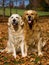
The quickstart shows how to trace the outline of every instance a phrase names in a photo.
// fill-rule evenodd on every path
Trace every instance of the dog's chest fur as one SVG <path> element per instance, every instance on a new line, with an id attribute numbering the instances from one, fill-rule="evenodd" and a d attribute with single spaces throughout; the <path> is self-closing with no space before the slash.
<path id="1" fill-rule="evenodd" d="M 25 40 L 26 41 L 28 45 L 32 44 L 33 40 L 33 28 L 31 29 L 28 27 L 30 26 L 25 24 L 24 28 Z"/>
<path id="2" fill-rule="evenodd" d="M 32 45 L 30 44 L 34 45 L 34 41 L 37 41 L 38 39 L 38 35 L 39 33 L 37 29 L 37 31 L 33 31 L 36 29 L 34 29 L 34 25 L 32 25 L 32 29 L 31 29 L 28 27 L 30 26 L 25 24 L 24 28 L 25 32 L 25 39 L 28 45 Z"/>
<path id="3" fill-rule="evenodd" d="M 9 35 L 12 43 L 13 43 L 16 48 L 18 48 L 22 42 L 23 38 L 23 29 L 21 29 L 21 26 L 16 32 L 13 28 L 9 28 L 9 34 L 11 35 Z"/>

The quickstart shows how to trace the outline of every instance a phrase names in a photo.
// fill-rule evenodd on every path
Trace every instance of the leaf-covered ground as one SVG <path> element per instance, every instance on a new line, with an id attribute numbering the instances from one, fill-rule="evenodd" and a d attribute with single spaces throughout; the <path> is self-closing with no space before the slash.
<path id="1" fill-rule="evenodd" d="M 35 52 L 28 51 L 28 56 L 24 58 L 22 58 L 21 53 L 17 53 L 17 58 L 15 60 L 14 57 L 13 58 L 12 54 L 9 54 L 5 52 L 3 52 L 1 53 L 0 51 L 0 65 L 49 65 L 49 41 L 48 39 L 47 43 L 43 49 L 43 57 L 38 57 L 37 53 Z M 0 23 L 0 49 L 4 49 L 6 46 L 8 38 L 8 28 L 7 23 Z M 45 32 L 46 30 L 46 33 L 48 36 L 49 39 L 49 19 L 47 18 L 48 19 L 44 18 L 39 20 L 41 21 L 39 24 L 42 28 Z"/>

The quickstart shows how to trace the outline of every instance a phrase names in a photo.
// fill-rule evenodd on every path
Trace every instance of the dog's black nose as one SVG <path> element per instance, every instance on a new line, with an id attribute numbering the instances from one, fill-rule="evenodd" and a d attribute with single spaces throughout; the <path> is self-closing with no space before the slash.
<path id="1" fill-rule="evenodd" d="M 32 16 L 28 16 L 29 20 L 31 17 Z"/>
<path id="2" fill-rule="evenodd" d="M 14 22 L 17 20 L 13 19 L 13 23 Z"/>
<path id="3" fill-rule="evenodd" d="M 13 21 L 12 25 L 13 23 L 13 25 L 17 25 L 18 23 L 14 18 Z"/>

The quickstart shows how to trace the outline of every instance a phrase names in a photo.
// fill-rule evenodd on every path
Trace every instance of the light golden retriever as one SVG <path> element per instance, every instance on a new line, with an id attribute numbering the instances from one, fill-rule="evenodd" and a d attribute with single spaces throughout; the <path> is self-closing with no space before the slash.
<path id="1" fill-rule="evenodd" d="M 38 15 L 36 11 L 32 10 L 28 10 L 26 11 L 25 11 L 22 17 L 22 18 L 24 22 L 24 33 L 25 37 L 26 45 L 31 46 L 29 45 L 33 46 L 31 45 L 37 45 L 38 51 L 38 56 L 43 55 L 42 52 L 42 48 L 46 43 L 45 39 L 43 42 L 43 38 L 41 36 L 40 26 L 39 28 L 37 27 L 38 19 Z M 35 23 L 36 23 L 36 24 L 35 25 Z"/>
<path id="2" fill-rule="evenodd" d="M 9 18 L 8 23 L 8 33 L 9 37 L 8 35 L 8 41 L 7 46 L 4 50 L 0 50 L 1 52 L 6 51 L 8 53 L 13 53 L 11 54 L 15 57 L 13 58 L 16 58 L 16 54 L 17 48 L 21 47 L 19 48 L 21 48 L 22 57 L 28 56 L 27 55 L 25 51 L 24 52 L 25 48 L 25 44 L 24 37 L 23 28 L 24 22 L 23 24 L 22 19 L 20 15 L 16 14 L 12 14 Z"/>

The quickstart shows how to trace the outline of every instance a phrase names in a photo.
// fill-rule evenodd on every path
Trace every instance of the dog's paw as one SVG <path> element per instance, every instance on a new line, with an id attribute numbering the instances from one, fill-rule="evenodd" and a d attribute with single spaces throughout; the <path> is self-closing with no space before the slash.
<path id="1" fill-rule="evenodd" d="M 43 53 L 39 52 L 41 53 L 38 53 L 38 56 L 43 56 Z"/>
<path id="2" fill-rule="evenodd" d="M 13 55 L 16 60 L 16 54 L 15 53 L 11 54 Z"/>
<path id="3" fill-rule="evenodd" d="M 42 45 L 44 47 L 46 45 L 46 41 L 44 41 Z"/>
<path id="4" fill-rule="evenodd" d="M 22 57 L 26 57 L 27 55 L 28 54 L 23 54 Z"/>

